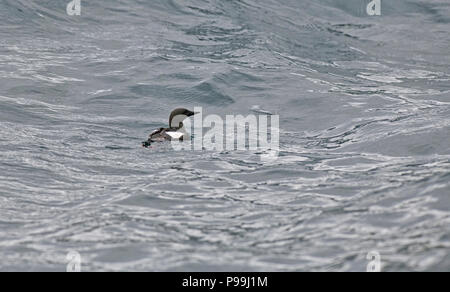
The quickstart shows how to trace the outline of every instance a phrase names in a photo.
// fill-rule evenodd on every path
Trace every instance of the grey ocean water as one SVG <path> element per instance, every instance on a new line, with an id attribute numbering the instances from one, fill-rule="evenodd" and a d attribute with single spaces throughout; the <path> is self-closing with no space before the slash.
<path id="1" fill-rule="evenodd" d="M 83 271 L 366 271 L 368 251 L 380 252 L 383 271 L 450 271 L 450 2 L 446 0 L 382 1 L 382 16 L 369 17 L 365 12 L 367 0 L 116 0 L 81 1 L 81 16 L 66 15 L 67 0 L 0 0 L 0 271 L 66 271 L 66 254 L 73 249 L 81 254 Z M 257 153 L 196 151 L 180 152 L 164 146 L 146 150 L 139 145 L 153 129 L 166 125 L 169 112 L 177 106 L 202 106 L 205 114 L 247 114 L 269 112 L 280 115 L 280 159 L 262 164 Z"/>

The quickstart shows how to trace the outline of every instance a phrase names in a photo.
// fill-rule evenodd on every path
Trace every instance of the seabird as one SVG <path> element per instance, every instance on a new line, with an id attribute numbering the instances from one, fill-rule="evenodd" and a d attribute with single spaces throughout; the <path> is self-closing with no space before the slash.
<path id="1" fill-rule="evenodd" d="M 182 108 L 177 108 L 171 112 L 169 119 L 169 128 L 160 128 L 154 131 L 149 135 L 149 139 L 143 142 L 143 147 L 149 147 L 152 143 L 176 140 L 182 141 L 186 138 L 187 134 L 183 128 L 183 121 L 187 118 L 192 116 L 196 114 L 196 113 L 186 109 Z"/>

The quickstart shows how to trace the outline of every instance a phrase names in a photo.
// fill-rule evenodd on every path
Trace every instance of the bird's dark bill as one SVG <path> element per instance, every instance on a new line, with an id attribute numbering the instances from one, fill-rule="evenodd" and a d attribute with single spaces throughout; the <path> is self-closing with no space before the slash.
<path id="1" fill-rule="evenodd" d="M 197 115 L 197 113 L 189 111 L 187 114 L 188 117 L 194 116 L 196 113 Z"/>

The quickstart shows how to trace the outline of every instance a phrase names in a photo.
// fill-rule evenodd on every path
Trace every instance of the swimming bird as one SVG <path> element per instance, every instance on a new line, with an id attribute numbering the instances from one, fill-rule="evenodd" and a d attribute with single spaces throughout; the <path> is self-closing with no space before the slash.
<path id="1" fill-rule="evenodd" d="M 183 127 L 183 121 L 187 118 L 192 116 L 196 114 L 195 112 L 188 110 L 184 108 L 177 108 L 171 112 L 169 119 L 169 128 L 160 128 L 152 132 L 149 136 L 148 140 L 143 142 L 143 147 L 149 147 L 152 143 L 176 140 L 182 141 L 188 138 L 186 133 Z"/>

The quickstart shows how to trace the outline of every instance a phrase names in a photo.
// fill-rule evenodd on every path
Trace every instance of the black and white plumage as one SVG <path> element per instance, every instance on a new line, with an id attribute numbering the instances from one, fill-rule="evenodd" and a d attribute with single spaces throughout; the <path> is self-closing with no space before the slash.
<path id="1" fill-rule="evenodd" d="M 153 143 L 169 141 L 175 140 L 182 141 L 186 138 L 186 133 L 182 131 L 183 127 L 183 121 L 187 118 L 196 114 L 189 110 L 182 108 L 177 109 L 173 110 L 169 118 L 169 128 L 160 128 L 154 131 L 149 135 L 149 139 L 143 142 L 143 147 L 149 147 Z"/>

